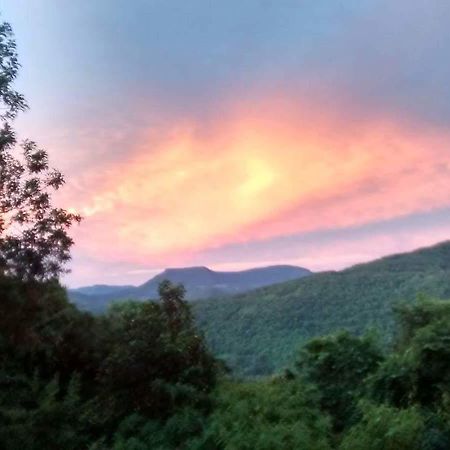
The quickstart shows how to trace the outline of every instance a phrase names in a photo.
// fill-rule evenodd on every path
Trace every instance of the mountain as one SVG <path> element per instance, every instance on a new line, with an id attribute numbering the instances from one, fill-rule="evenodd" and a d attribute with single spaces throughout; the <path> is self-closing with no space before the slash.
<path id="1" fill-rule="evenodd" d="M 72 290 L 72 292 L 77 292 L 77 293 L 89 296 L 92 295 L 109 295 L 114 293 L 123 291 L 124 290 L 131 289 L 134 287 L 131 285 L 111 285 L 98 284 L 90 286 L 82 287 Z"/>
<path id="2" fill-rule="evenodd" d="M 450 241 L 441 244 L 409 253 L 390 256 L 370 263 L 361 264 L 342 271 L 319 273 L 300 279 L 266 287 L 225 299 L 206 300 L 192 305 L 199 325 L 204 332 L 210 346 L 217 356 L 223 358 L 238 375 L 258 375 L 270 373 L 292 364 L 300 344 L 309 338 L 329 333 L 344 328 L 359 334 L 373 327 L 378 328 L 385 343 L 392 337 L 394 316 L 392 310 L 393 305 L 401 301 L 413 302 L 420 293 L 437 298 L 450 299 Z"/>
<path id="3" fill-rule="evenodd" d="M 285 265 L 279 265 L 233 272 L 220 272 L 211 270 L 205 267 L 173 268 L 164 271 L 140 286 L 118 286 L 98 285 L 90 286 L 69 290 L 69 298 L 81 308 L 96 312 L 103 312 L 111 302 L 124 299 L 134 299 L 139 300 L 154 299 L 158 297 L 158 285 L 162 280 L 167 279 L 175 283 L 182 283 L 186 289 L 186 299 L 195 300 L 234 295 L 261 287 L 290 280 L 302 278 L 311 274 L 309 270 L 300 267 Z"/>

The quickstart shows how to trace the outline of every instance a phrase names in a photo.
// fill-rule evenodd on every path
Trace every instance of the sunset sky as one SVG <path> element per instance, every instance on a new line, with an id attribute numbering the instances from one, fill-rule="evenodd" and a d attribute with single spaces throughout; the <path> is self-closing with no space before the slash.
<path id="1" fill-rule="evenodd" d="M 338 269 L 387 254 L 410 250 L 450 238 L 450 2 L 446 0 L 221 0 L 0 0 L 2 15 L 15 29 L 22 70 L 16 87 L 25 94 L 32 109 L 16 120 L 20 138 L 32 138 L 49 151 L 53 164 L 64 172 L 68 183 L 56 201 L 83 214 L 85 220 L 71 232 L 75 240 L 71 273 L 64 278 L 66 285 L 140 283 L 166 267 L 204 265 L 217 270 L 232 270 L 272 264 L 298 264 L 314 270 Z"/>

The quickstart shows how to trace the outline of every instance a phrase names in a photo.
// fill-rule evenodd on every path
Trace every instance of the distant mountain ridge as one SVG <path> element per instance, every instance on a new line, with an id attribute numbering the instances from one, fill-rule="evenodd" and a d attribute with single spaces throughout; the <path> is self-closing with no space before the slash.
<path id="1" fill-rule="evenodd" d="M 175 283 L 182 283 L 186 289 L 186 299 L 191 300 L 197 300 L 215 297 L 234 295 L 262 287 L 287 281 L 298 279 L 313 274 L 308 269 L 289 265 L 277 265 L 240 271 L 228 272 L 214 271 L 206 267 L 169 268 L 139 286 L 121 286 L 99 285 L 88 286 L 69 290 L 69 298 L 81 308 L 96 312 L 100 312 L 106 309 L 111 302 L 123 299 L 133 299 L 137 300 L 156 299 L 158 295 L 158 285 L 162 280 L 167 279 Z"/>
<path id="2" fill-rule="evenodd" d="M 75 292 L 86 295 L 106 295 L 114 293 L 118 291 L 122 291 L 124 290 L 131 289 L 135 286 L 131 285 L 116 285 L 96 284 L 96 285 L 81 287 L 72 290 Z"/>

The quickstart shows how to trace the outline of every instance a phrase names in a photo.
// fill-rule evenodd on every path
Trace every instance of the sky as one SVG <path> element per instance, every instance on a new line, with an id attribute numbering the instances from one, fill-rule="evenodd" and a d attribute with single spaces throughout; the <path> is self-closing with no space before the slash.
<path id="1" fill-rule="evenodd" d="M 32 138 L 49 151 L 52 163 L 66 174 L 67 184 L 54 201 L 85 216 L 82 224 L 71 231 L 75 242 L 70 270 L 62 282 L 72 287 L 94 283 L 139 284 L 166 267 L 205 266 L 218 270 L 235 270 L 274 264 L 299 264 L 315 271 L 339 269 L 378 257 L 430 245 L 450 238 L 450 26 L 449 0 L 229 0 L 225 2 L 201 0 L 0 0 L 0 11 L 15 31 L 22 70 L 16 88 L 25 94 L 31 108 L 16 123 L 20 138 Z"/>

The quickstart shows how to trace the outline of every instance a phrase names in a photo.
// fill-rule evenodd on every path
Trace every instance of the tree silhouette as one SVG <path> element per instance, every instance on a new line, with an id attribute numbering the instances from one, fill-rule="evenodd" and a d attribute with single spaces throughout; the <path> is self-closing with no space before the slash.
<path id="1" fill-rule="evenodd" d="M 11 26 L 4 22 L 0 26 L 0 164 L 0 275 L 13 276 L 25 281 L 36 280 L 40 281 L 57 278 L 59 274 L 65 271 L 64 265 L 70 258 L 70 248 L 73 242 L 67 232 L 73 223 L 81 220 L 80 216 L 53 206 L 51 194 L 64 185 L 64 178 L 60 171 L 50 167 L 47 152 L 37 146 L 35 142 L 26 140 L 18 146 L 17 137 L 11 124 L 19 112 L 26 110 L 28 106 L 23 96 L 13 89 L 12 85 L 18 74 L 20 66 L 17 56 L 16 45 Z"/>

